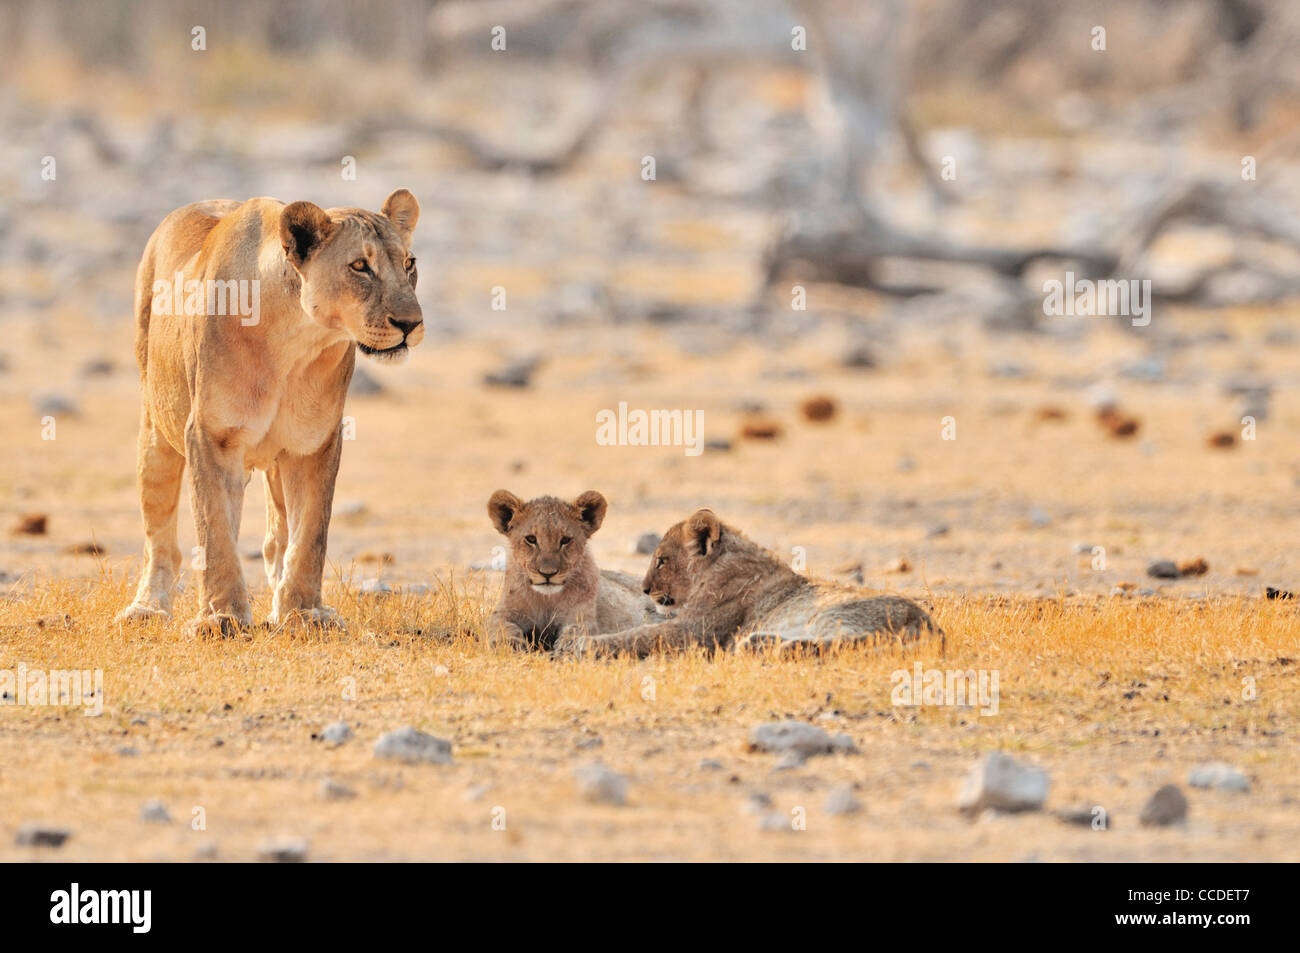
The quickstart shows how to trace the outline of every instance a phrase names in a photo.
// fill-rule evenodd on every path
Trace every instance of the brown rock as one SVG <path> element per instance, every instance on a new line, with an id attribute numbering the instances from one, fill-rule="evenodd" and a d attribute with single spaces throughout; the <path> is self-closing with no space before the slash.
<path id="1" fill-rule="evenodd" d="M 1236 446 L 1237 440 L 1236 434 L 1230 431 L 1220 431 L 1209 435 L 1206 442 L 1208 447 L 1214 449 L 1230 449 Z"/>
<path id="2" fill-rule="evenodd" d="M 21 517 L 12 531 L 15 535 L 46 535 L 48 527 L 48 518 L 46 514 L 28 514 Z"/>
<path id="3" fill-rule="evenodd" d="M 740 433 L 741 438 L 753 440 L 775 440 L 782 436 L 783 430 L 780 424 L 775 421 L 761 418 L 755 418 L 744 423 L 741 428 Z"/>
<path id="4" fill-rule="evenodd" d="M 801 405 L 801 412 L 806 419 L 812 422 L 827 422 L 835 418 L 838 408 L 834 398 L 822 395 L 807 398 Z"/>
<path id="5" fill-rule="evenodd" d="M 1178 563 L 1178 570 L 1181 576 L 1201 576 L 1208 572 L 1209 567 L 1207 562 L 1203 558 L 1199 557 L 1195 559 Z"/>

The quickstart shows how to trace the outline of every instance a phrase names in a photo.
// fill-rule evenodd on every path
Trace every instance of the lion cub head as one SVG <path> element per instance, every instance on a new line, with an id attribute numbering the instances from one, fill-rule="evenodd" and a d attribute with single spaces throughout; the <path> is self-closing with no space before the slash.
<path id="1" fill-rule="evenodd" d="M 692 516 L 669 529 L 662 538 L 651 560 L 650 567 L 643 581 L 643 590 L 660 606 L 671 607 L 685 602 L 694 582 L 709 569 L 717 555 L 723 527 L 721 522 L 711 509 L 704 508 L 695 512 Z"/>
<path id="2" fill-rule="evenodd" d="M 562 592 L 570 574 L 583 562 L 588 538 L 601 526 L 608 504 L 599 492 L 588 490 L 571 503 L 549 496 L 525 502 L 508 491 L 497 490 L 488 501 L 488 512 L 493 525 L 510 541 L 510 570 L 524 573 L 533 591 L 546 596 L 555 596 Z"/>
<path id="3" fill-rule="evenodd" d="M 415 294 L 417 271 L 408 245 L 419 217 L 419 204 L 409 191 L 399 188 L 385 200 L 380 214 L 357 208 L 324 209 L 304 200 L 287 205 L 280 214 L 279 233 L 286 258 L 301 278 L 300 302 L 305 314 L 322 326 L 350 334 L 363 354 L 384 361 L 402 360 L 424 337 L 423 315 Z"/>

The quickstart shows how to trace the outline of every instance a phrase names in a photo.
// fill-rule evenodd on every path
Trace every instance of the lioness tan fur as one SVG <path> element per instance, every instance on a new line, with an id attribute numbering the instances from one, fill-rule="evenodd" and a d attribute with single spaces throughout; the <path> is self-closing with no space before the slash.
<path id="1" fill-rule="evenodd" d="M 602 524 L 608 503 L 597 491 L 587 491 L 571 503 L 547 496 L 526 502 L 508 491 L 498 490 L 488 502 L 488 514 L 495 528 L 509 539 L 505 582 L 499 602 L 488 624 L 488 643 L 549 649 L 560 637 L 577 637 L 590 633 L 614 631 L 643 623 L 654 616 L 654 604 L 638 590 L 638 581 L 629 574 L 599 571 L 586 543 Z"/>
<path id="2" fill-rule="evenodd" d="M 563 639 L 556 650 L 567 654 L 632 655 L 643 657 L 653 652 L 679 650 L 691 647 L 751 649 L 770 646 L 781 652 L 798 646 L 816 651 L 835 645 L 888 640 L 912 641 L 925 631 L 943 634 L 921 607 L 903 597 L 806 578 L 723 522 L 710 510 L 702 509 L 669 530 L 658 545 L 642 587 L 660 605 L 677 608 L 676 618 L 615 633 Z"/>
<path id="3" fill-rule="evenodd" d="M 325 624 L 336 618 L 320 599 L 330 511 L 341 446 L 340 422 L 357 349 L 380 360 L 400 359 L 423 338 L 422 312 L 415 296 L 416 271 L 409 247 L 420 209 L 410 191 L 393 191 L 378 214 L 358 208 L 322 209 L 308 201 L 285 205 L 271 198 L 202 201 L 168 214 L 149 239 L 136 275 L 136 354 L 143 389 L 137 477 L 146 532 L 146 563 L 135 599 L 118 618 L 129 619 L 169 614 L 181 561 L 175 518 L 182 474 L 188 465 L 198 546 L 191 566 L 199 571 L 200 609 L 190 628 L 226 633 L 252 623 L 251 608 L 236 546 L 245 485 L 254 468 L 264 473 L 268 528 L 263 551 L 267 577 L 274 591 L 271 623 L 297 618 Z M 231 294 L 258 302 L 250 315 L 230 306 Z M 174 282 L 185 289 L 186 305 L 177 310 Z"/>

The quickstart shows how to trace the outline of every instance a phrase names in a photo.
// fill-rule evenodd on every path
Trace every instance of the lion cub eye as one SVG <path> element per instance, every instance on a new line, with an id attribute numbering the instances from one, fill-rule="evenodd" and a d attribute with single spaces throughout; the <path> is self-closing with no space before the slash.
<path id="1" fill-rule="evenodd" d="M 363 258 L 360 258 L 350 263 L 349 267 L 354 271 L 361 273 L 369 271 L 369 266 L 367 261 Z"/>
<path id="2" fill-rule="evenodd" d="M 561 538 L 560 542 L 560 546 L 564 546 L 569 544 L 572 542 L 572 538 L 566 536 Z"/>
<path id="3" fill-rule="evenodd" d="M 535 536 L 530 534 L 525 536 L 524 538 L 527 543 L 531 545 L 537 545 L 537 540 Z"/>

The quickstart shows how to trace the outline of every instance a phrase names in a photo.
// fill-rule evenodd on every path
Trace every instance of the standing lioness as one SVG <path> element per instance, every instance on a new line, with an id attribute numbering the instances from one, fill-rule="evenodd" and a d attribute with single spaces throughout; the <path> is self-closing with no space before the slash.
<path id="1" fill-rule="evenodd" d="M 263 471 L 268 515 L 263 557 L 273 591 L 272 623 L 294 617 L 321 623 L 334 621 L 333 611 L 321 605 L 321 585 L 330 512 L 341 447 L 340 422 L 357 349 L 380 360 L 400 359 L 423 338 L 422 312 L 415 296 L 416 268 L 408 246 L 420 214 L 417 200 L 404 188 L 389 195 L 380 214 L 353 207 L 324 210 L 309 202 L 284 203 L 268 198 L 199 202 L 171 212 L 150 238 L 138 269 L 135 291 L 136 353 L 143 389 L 137 479 L 147 537 L 146 564 L 135 599 L 120 617 L 129 619 L 169 613 L 181 560 L 175 519 L 182 474 L 188 464 L 198 547 L 194 564 L 200 579 L 200 610 L 191 628 L 226 633 L 252 623 L 250 603 L 236 547 L 245 484 L 254 468 Z"/>

